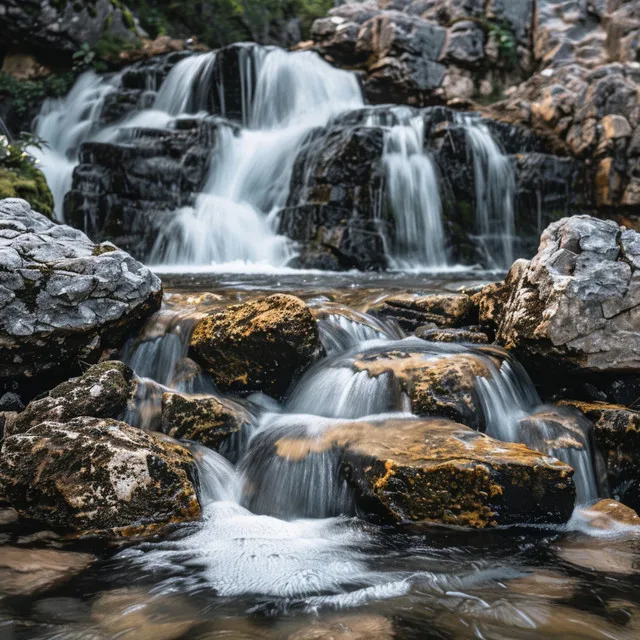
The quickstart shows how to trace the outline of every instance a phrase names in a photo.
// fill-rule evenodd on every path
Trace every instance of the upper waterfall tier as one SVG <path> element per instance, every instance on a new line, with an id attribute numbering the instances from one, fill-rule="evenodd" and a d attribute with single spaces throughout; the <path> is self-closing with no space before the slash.
<path id="1" fill-rule="evenodd" d="M 565 213 L 570 202 L 575 169 L 572 161 L 548 155 L 541 140 L 523 130 L 472 114 L 460 114 L 440 106 L 418 110 L 396 106 L 365 107 L 357 74 L 336 69 L 312 52 L 292 52 L 245 43 L 204 54 L 176 54 L 134 65 L 111 77 L 83 76 L 65 100 L 45 103 L 36 123 L 36 132 L 51 143 L 39 158 L 53 190 L 59 217 L 99 239 L 111 239 L 144 260 L 163 265 L 205 266 L 243 263 L 336 269 L 440 269 L 458 263 L 495 268 L 507 268 L 515 257 L 532 254 L 542 227 Z"/>

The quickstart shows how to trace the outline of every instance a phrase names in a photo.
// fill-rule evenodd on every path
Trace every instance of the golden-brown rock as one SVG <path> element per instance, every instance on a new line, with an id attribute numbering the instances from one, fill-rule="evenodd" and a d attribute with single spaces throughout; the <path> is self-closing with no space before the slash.
<path id="1" fill-rule="evenodd" d="M 338 452 L 342 471 L 355 489 L 360 509 L 366 517 L 396 522 L 415 521 L 482 528 L 507 524 L 564 522 L 570 517 L 574 503 L 573 471 L 568 465 L 519 444 L 501 442 L 445 419 L 390 419 L 375 422 L 353 421 L 335 423 L 315 438 L 281 437 L 273 443 L 278 455 L 294 462 L 328 451 Z"/>
<path id="2" fill-rule="evenodd" d="M 209 371 L 221 389 L 239 391 L 261 391 L 279 397 L 285 394 L 293 379 L 312 363 L 322 349 L 316 322 L 305 303 L 294 295 L 276 294 L 267 297 L 228 307 L 222 311 L 208 316 L 199 322 L 193 332 L 190 345 L 193 358 Z"/>

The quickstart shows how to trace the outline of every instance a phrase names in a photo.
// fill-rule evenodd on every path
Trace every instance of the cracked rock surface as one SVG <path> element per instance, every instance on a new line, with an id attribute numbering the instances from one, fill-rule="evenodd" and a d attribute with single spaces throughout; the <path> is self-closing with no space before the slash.
<path id="1" fill-rule="evenodd" d="M 544 357 L 565 368 L 592 373 L 632 373 L 640 370 L 640 234 L 613 223 L 588 216 L 575 216 L 553 223 L 543 232 L 538 253 L 531 261 L 519 260 L 514 263 L 504 283 L 486 286 L 478 295 L 481 323 L 497 325 L 496 340 L 508 349 L 515 350 L 521 359 L 540 363 Z"/>
<path id="2" fill-rule="evenodd" d="M 19 379 L 55 375 L 56 370 L 77 369 L 77 361 L 94 362 L 103 349 L 120 347 L 126 336 L 136 330 L 161 304 L 161 281 L 146 267 L 110 243 L 96 245 L 82 232 L 63 225 L 58 225 L 31 209 L 27 202 L 19 199 L 0 200 L 0 379 Z"/>

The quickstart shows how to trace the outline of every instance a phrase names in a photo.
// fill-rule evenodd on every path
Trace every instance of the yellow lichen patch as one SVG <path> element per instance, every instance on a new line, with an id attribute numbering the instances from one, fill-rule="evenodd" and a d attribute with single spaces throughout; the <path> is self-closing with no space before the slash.
<path id="1" fill-rule="evenodd" d="M 395 475 L 394 466 L 394 460 L 387 460 L 384 465 L 386 471 L 384 475 L 380 477 L 375 481 L 373 485 L 375 489 L 380 489 L 384 487 L 388 481 L 391 476 Z"/>

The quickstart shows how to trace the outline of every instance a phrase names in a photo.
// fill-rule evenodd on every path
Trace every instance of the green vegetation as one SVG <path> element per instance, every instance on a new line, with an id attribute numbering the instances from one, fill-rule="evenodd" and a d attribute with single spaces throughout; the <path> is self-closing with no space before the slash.
<path id="1" fill-rule="evenodd" d="M 53 198 L 43 174 L 36 166 L 36 160 L 26 152 L 28 146 L 40 147 L 43 143 L 31 134 L 23 134 L 17 141 L 10 143 L 5 136 L 0 136 L 0 199 L 10 197 L 24 198 L 36 211 L 52 218 L 54 205 Z"/>
<path id="2" fill-rule="evenodd" d="M 75 74 L 70 72 L 59 74 L 53 74 L 44 79 L 36 80 L 18 80 L 7 74 L 0 72 L 0 95 L 10 99 L 13 108 L 17 116 L 22 118 L 28 115 L 31 107 L 35 104 L 40 104 L 46 97 L 63 97 L 69 92 L 75 81 Z"/>
<path id="3" fill-rule="evenodd" d="M 262 42 L 268 40 L 270 28 L 275 20 L 286 20 L 296 17 L 301 19 L 303 36 L 307 34 L 314 19 L 324 16 L 333 5 L 333 0 L 132 0 L 128 0 L 126 4 L 134 11 L 140 20 L 142 27 L 153 37 L 166 34 L 183 38 L 194 36 L 210 47 L 215 48 L 238 41 L 251 40 Z"/>

